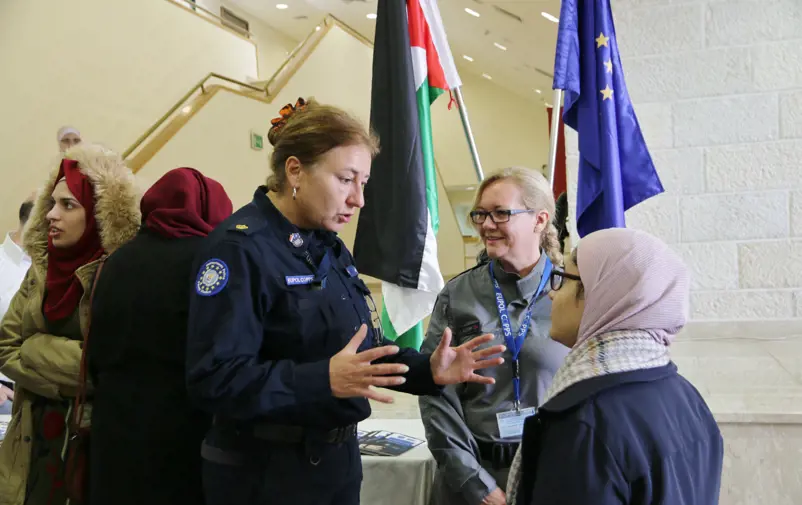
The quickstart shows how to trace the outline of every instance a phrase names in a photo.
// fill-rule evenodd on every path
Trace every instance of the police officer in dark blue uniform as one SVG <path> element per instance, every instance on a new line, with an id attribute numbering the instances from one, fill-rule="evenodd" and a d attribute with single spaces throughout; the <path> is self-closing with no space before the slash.
<path id="1" fill-rule="evenodd" d="M 299 100 L 295 106 L 288 105 L 274 122 L 268 138 L 274 146 L 271 162 L 273 171 L 267 186 L 258 188 L 251 203 L 240 209 L 211 234 L 198 262 L 198 271 L 191 298 L 189 319 L 187 381 L 191 398 L 216 417 L 202 447 L 207 505 L 238 504 L 358 505 L 362 474 L 355 424 L 371 415 L 368 398 L 389 403 L 393 398 L 372 388 L 380 386 L 418 395 L 438 394 L 442 385 L 466 382 L 493 383 L 474 371 L 499 364 L 503 345 L 476 349 L 494 338 L 486 334 L 458 347 L 450 347 L 450 329 L 445 332 L 441 345 L 430 355 L 400 349 L 381 337 L 375 306 L 368 305 L 369 290 L 359 278 L 351 255 L 336 234 L 364 203 L 362 191 L 369 176 L 372 158 L 378 150 L 377 142 L 358 121 L 340 109 Z"/>

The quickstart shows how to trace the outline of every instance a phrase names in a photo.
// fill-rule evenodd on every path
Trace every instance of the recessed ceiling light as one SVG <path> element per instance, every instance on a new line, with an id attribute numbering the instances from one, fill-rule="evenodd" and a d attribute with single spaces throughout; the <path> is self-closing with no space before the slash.
<path id="1" fill-rule="evenodd" d="M 185 115 L 190 113 L 192 110 L 192 106 L 190 105 L 186 105 L 188 106 L 183 107 L 181 111 Z"/>
<path id="2" fill-rule="evenodd" d="M 318 31 L 322 30 L 321 29 L 321 28 L 320 26 L 316 26 L 315 30 Z"/>
<path id="3" fill-rule="evenodd" d="M 277 4 L 276 7 L 278 9 L 283 10 L 288 8 L 288 6 L 287 4 L 279 3 L 281 4 Z"/>
<path id="4" fill-rule="evenodd" d="M 496 42 L 494 42 L 494 46 L 501 50 L 506 51 L 507 49 L 506 47 Z"/>
<path id="5" fill-rule="evenodd" d="M 468 61 L 471 62 L 475 61 L 474 60 L 473 58 L 467 55 L 463 55 L 463 58 Z"/>
<path id="6" fill-rule="evenodd" d="M 559 18 L 556 17 L 546 12 L 541 12 L 541 15 L 548 20 L 553 22 L 555 23 L 559 23 Z"/>
<path id="7" fill-rule="evenodd" d="M 375 13 L 370 13 L 365 16 L 369 19 L 375 19 L 377 18 L 377 14 Z"/>
<path id="8" fill-rule="evenodd" d="M 464 8 L 465 12 L 475 17 L 480 17 L 480 14 L 477 12 L 469 8 Z"/>
<path id="9" fill-rule="evenodd" d="M 489 75 L 485 73 L 483 73 L 482 76 L 483 77 L 489 80 L 492 80 L 492 77 Z"/>
<path id="10" fill-rule="evenodd" d="M 539 94 L 543 93 L 542 92 L 540 89 L 535 89 L 534 91 Z"/>

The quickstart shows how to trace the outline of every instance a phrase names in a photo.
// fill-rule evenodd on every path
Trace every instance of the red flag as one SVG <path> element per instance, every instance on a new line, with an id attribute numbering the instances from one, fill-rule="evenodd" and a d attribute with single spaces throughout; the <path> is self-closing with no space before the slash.
<path id="1" fill-rule="evenodd" d="M 555 200 L 562 192 L 567 191 L 567 183 L 565 146 L 564 125 L 562 117 L 563 110 L 561 106 L 560 111 L 560 118 L 558 130 L 558 140 L 555 164 L 553 187 L 553 192 Z M 549 134 L 551 136 L 552 115 L 553 107 L 547 107 Z"/>

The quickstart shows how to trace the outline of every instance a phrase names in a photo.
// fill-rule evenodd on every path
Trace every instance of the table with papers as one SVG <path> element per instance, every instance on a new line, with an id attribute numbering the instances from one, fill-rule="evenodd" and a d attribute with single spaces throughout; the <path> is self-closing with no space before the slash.
<path id="1" fill-rule="evenodd" d="M 363 470 L 363 480 L 361 492 L 361 505 L 428 505 L 436 466 L 434 459 L 427 445 L 424 443 L 398 456 L 394 457 L 382 456 L 362 456 Z M 359 423 L 358 429 L 365 431 L 383 430 L 398 433 L 425 440 L 424 428 L 420 419 L 381 419 L 371 418 Z"/>
<path id="2" fill-rule="evenodd" d="M 436 464 L 425 442 L 398 456 L 362 456 L 363 470 L 363 480 L 361 492 L 361 505 L 428 505 Z M 359 424 L 359 429 L 364 431 L 385 430 L 425 440 L 425 432 L 420 419 L 367 419 Z M 11 419 L 11 415 L 0 415 L 0 428 L 5 428 Z M 0 444 L 4 435 L 4 429 L 0 429 Z"/>

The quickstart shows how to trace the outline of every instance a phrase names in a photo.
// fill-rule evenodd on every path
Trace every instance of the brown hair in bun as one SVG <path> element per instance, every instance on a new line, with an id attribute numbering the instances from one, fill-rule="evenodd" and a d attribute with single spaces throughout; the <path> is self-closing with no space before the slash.
<path id="1" fill-rule="evenodd" d="M 305 169 L 309 169 L 328 151 L 337 147 L 349 145 L 363 145 L 370 150 L 372 157 L 377 156 L 379 149 L 379 141 L 375 134 L 368 132 L 360 121 L 345 111 L 337 107 L 319 104 L 313 99 L 306 100 L 300 97 L 295 105 L 287 104 L 280 110 L 280 116 L 271 120 L 271 127 L 268 133 L 268 140 L 274 147 L 271 157 L 271 166 L 272 174 L 268 177 L 267 184 L 269 190 L 276 192 L 284 191 L 286 183 L 285 165 L 288 158 L 293 157 L 297 158 Z"/>

